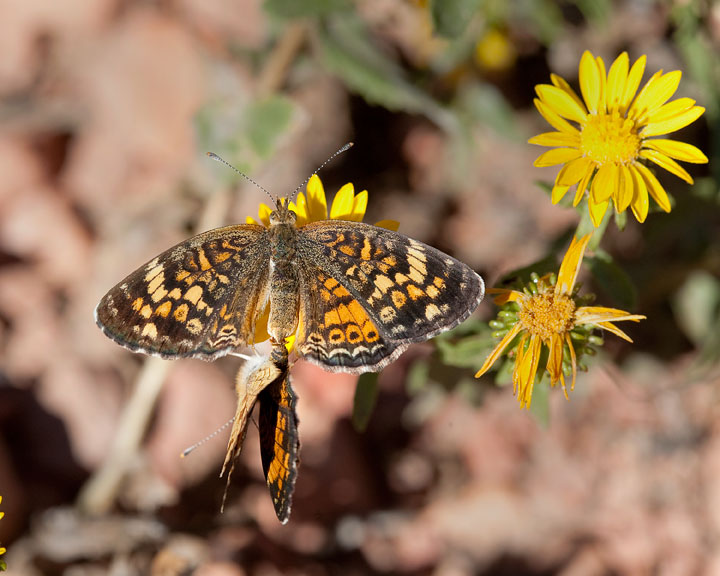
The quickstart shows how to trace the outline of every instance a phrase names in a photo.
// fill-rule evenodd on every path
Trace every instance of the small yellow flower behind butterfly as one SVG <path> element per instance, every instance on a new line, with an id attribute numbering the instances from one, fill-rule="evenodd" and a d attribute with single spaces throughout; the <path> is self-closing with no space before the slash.
<path id="1" fill-rule="evenodd" d="M 693 163 L 707 163 L 708 159 L 697 147 L 683 142 L 655 137 L 674 132 L 689 125 L 700 117 L 706 109 L 696 105 L 693 99 L 681 98 L 668 102 L 677 89 L 682 75 L 680 71 L 656 72 L 638 92 L 647 57 L 642 56 L 630 68 L 628 54 L 624 52 L 614 61 L 607 73 L 603 60 L 586 51 L 580 61 L 579 78 L 582 100 L 563 78 L 551 74 L 552 84 L 536 85 L 537 98 L 535 104 L 542 117 L 557 131 L 540 134 L 528 140 L 532 144 L 554 147 L 536 159 L 534 165 L 540 167 L 563 165 L 556 178 L 552 193 L 552 204 L 558 203 L 572 186 L 577 186 L 573 203 L 576 207 L 588 191 L 589 215 L 594 225 L 598 227 L 611 202 L 618 214 L 630 207 L 638 222 L 645 222 L 649 209 L 650 195 L 665 212 L 671 212 L 671 203 L 665 190 L 653 173 L 643 162 L 649 161 L 691 184 L 694 180 L 675 160 Z"/>
<path id="2" fill-rule="evenodd" d="M 512 377 L 514 390 L 522 407 L 530 407 L 535 380 L 543 353 L 547 354 L 546 370 L 550 377 L 551 387 L 560 382 L 567 398 L 565 375 L 571 374 L 571 391 L 575 384 L 578 362 L 582 355 L 590 352 L 592 345 L 601 345 L 603 341 L 592 335 L 594 329 L 606 330 L 630 342 L 630 337 L 612 323 L 622 321 L 640 321 L 646 317 L 611 308 L 581 305 L 593 298 L 578 296 L 575 284 L 584 253 L 591 236 L 587 235 L 581 239 L 574 238 L 564 258 L 557 276 L 550 274 L 540 277 L 534 276 L 533 281 L 521 291 L 508 289 L 492 289 L 487 291 L 498 295 L 494 302 L 502 308 L 497 319 L 489 324 L 497 331 L 493 335 L 502 339 L 485 361 L 475 377 L 485 374 L 501 355 L 515 356 L 514 368 Z"/>

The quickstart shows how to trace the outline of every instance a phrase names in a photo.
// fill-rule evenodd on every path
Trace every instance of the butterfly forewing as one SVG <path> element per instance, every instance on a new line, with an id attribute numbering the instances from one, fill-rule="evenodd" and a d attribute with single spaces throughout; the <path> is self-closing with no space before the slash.
<path id="1" fill-rule="evenodd" d="M 331 370 L 355 372 L 377 371 L 393 360 L 412 343 L 425 340 L 443 331 L 453 328 L 469 316 L 483 298 L 484 284 L 481 278 L 465 264 L 431 247 L 392 231 L 356 222 L 322 221 L 301 227 L 298 237 L 298 252 L 302 266 L 303 288 L 309 296 L 301 300 L 300 327 L 296 346 L 303 356 Z"/>
<path id="2" fill-rule="evenodd" d="M 96 309 L 96 321 L 108 336 L 129 349 L 169 358 L 193 356 L 209 359 L 226 354 L 241 346 L 252 342 L 255 322 L 267 297 L 270 256 L 266 228 L 255 225 L 237 225 L 212 230 L 196 236 L 168 250 L 133 273 L 106 294 Z"/>

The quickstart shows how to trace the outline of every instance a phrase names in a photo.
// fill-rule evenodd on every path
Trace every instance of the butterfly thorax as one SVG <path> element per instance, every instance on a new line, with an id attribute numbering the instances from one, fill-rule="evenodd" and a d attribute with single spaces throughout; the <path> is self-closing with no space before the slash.
<path id="1" fill-rule="evenodd" d="M 277 209 L 270 214 L 270 227 L 269 231 L 271 247 L 270 278 L 270 291 L 269 295 L 270 311 L 268 323 L 268 332 L 275 341 L 282 342 L 296 332 L 299 309 L 299 302 L 298 298 L 300 283 L 296 258 L 296 248 L 297 230 L 295 226 L 296 214 L 282 201 L 278 203 Z"/>

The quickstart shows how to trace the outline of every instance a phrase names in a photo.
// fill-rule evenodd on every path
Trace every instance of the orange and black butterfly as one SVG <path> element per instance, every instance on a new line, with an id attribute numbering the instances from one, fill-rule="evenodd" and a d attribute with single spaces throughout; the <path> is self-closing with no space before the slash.
<path id="1" fill-rule="evenodd" d="M 270 358 L 255 357 L 248 360 L 239 372 L 236 382 L 238 405 L 221 474 L 228 472 L 226 488 L 223 498 L 223 508 L 235 462 L 241 451 L 246 433 L 250 415 L 256 402 L 260 403 L 258 423 L 263 470 L 277 516 L 282 523 L 286 523 L 289 518 L 299 461 L 299 438 L 297 429 L 296 396 L 291 386 L 288 365 L 288 354 L 284 345 L 273 348 Z"/>

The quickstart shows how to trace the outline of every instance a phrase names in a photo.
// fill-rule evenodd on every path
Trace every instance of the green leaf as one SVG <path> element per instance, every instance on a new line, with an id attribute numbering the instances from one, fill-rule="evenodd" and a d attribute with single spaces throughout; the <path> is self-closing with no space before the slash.
<path id="1" fill-rule="evenodd" d="M 363 433 L 366 429 L 375 407 L 379 391 L 378 386 L 378 381 L 379 373 L 364 373 L 358 379 L 355 393 L 352 417 L 352 424 L 356 431 Z"/>
<path id="2" fill-rule="evenodd" d="M 437 34 L 452 39 L 462 34 L 481 4 L 482 0 L 431 0 L 429 7 L 433 24 L 434 30 Z"/>
<path id="3" fill-rule="evenodd" d="M 598 27 L 605 27 L 609 21 L 610 17 L 612 14 L 612 2 L 609 0 L 575 0 L 579 9 L 583 14 L 586 20 Z"/>
<path id="4" fill-rule="evenodd" d="M 588 245 L 588 249 L 593 250 L 597 249 L 604 234 L 611 217 L 614 211 L 614 206 L 610 204 L 600 224 L 597 228 L 593 225 L 588 206 L 587 192 L 583 199 L 578 205 L 577 209 L 580 214 L 580 220 L 575 233 L 578 239 L 588 234 L 593 234 Z M 590 188 L 590 184 L 588 184 L 588 189 Z"/>
<path id="5" fill-rule="evenodd" d="M 368 103 L 382 106 L 390 110 L 423 114 L 447 131 L 454 132 L 458 130 L 458 122 L 454 115 L 442 107 L 428 95 L 407 81 L 401 68 L 387 55 L 378 50 L 361 20 L 351 13 L 334 16 L 325 28 L 319 31 L 319 41 L 323 60 L 327 69 L 338 76 L 350 89 L 363 97 Z"/>
<path id="6" fill-rule="evenodd" d="M 603 251 L 598 251 L 595 255 L 590 257 L 586 256 L 583 262 L 586 264 L 598 286 L 619 306 L 624 310 L 632 311 L 634 309 L 637 297 L 635 286 L 627 273 L 618 266 L 609 254 Z"/>
<path id="7" fill-rule="evenodd" d="M 406 388 L 409 395 L 413 396 L 423 391 L 427 386 L 429 378 L 429 363 L 425 360 L 419 360 L 414 362 L 413 362 L 408 371 L 408 374 L 406 382 Z"/>
<path id="8" fill-rule="evenodd" d="M 351 0 L 265 0 L 263 6 L 265 11 L 270 15 L 280 19 L 293 19 L 315 17 L 322 17 L 334 13 L 351 9 L 352 5 Z"/>
<path id="9" fill-rule="evenodd" d="M 265 158 L 269 157 L 275 149 L 278 139 L 288 130 L 293 114 L 294 106 L 290 100 L 282 96 L 274 95 L 265 99 L 254 102 L 248 107 L 246 115 L 247 121 L 246 135 L 251 147 L 260 157 Z"/>
<path id="10" fill-rule="evenodd" d="M 691 273 L 678 292 L 673 301 L 673 308 L 678 324 L 688 338 L 698 347 L 702 347 L 711 336 L 718 321 L 718 316 L 720 312 L 720 281 L 712 275 L 704 271 L 696 271 Z"/>
<path id="11" fill-rule="evenodd" d="M 497 342 L 489 333 L 484 335 L 462 339 L 457 341 L 435 339 L 435 343 L 442 363 L 448 366 L 464 368 L 479 368 L 483 360 L 493 349 Z"/>

